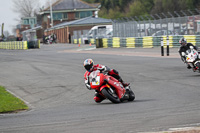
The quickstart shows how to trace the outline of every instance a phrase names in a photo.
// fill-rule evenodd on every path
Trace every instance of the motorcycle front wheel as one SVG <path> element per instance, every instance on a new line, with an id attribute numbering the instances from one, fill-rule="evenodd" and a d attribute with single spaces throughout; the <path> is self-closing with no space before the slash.
<path id="1" fill-rule="evenodd" d="M 108 88 L 103 88 L 101 92 L 102 94 L 112 102 L 115 103 L 120 103 L 120 100 L 118 96 L 110 91 L 109 90 Z"/>
<path id="2" fill-rule="evenodd" d="M 129 97 L 128 101 L 133 101 L 135 99 L 135 95 L 133 91 L 131 90 L 129 90 Z"/>

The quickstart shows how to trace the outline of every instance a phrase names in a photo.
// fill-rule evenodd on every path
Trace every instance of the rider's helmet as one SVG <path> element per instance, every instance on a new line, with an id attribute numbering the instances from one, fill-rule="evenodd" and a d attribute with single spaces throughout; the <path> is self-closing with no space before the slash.
<path id="1" fill-rule="evenodd" d="M 87 71 L 90 72 L 94 69 L 93 68 L 94 63 L 92 59 L 86 59 L 84 62 L 84 66 Z"/>
<path id="2" fill-rule="evenodd" d="M 181 45 L 185 46 L 187 43 L 187 41 L 184 37 L 180 39 L 179 42 Z"/>

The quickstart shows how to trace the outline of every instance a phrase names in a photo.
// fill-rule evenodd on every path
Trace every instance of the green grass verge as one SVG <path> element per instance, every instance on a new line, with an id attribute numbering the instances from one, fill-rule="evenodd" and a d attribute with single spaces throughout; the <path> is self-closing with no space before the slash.
<path id="1" fill-rule="evenodd" d="M 8 92 L 6 90 L 4 87 L 0 86 L 0 113 L 4 113 L 15 112 L 22 110 L 24 110 L 28 109 L 28 107 L 23 101 L 18 98 L 14 96 Z"/>

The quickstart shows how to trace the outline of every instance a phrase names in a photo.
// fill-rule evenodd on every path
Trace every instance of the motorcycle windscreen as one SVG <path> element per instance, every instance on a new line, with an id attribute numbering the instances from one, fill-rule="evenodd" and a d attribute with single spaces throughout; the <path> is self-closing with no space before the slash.
<path id="1" fill-rule="evenodd" d="M 89 75 L 90 84 L 92 89 L 95 89 L 101 86 L 102 82 L 101 80 L 102 78 L 101 79 L 100 71 L 96 70 L 98 71 L 95 71 L 91 72 L 90 77 Z"/>

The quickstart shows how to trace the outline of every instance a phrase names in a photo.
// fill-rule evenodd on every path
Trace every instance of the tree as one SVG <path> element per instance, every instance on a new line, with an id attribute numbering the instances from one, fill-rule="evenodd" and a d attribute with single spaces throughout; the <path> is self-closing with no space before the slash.
<path id="1" fill-rule="evenodd" d="M 127 5 L 133 0 L 119 0 L 118 5 L 121 11 L 126 11 L 127 9 L 127 7 L 126 9 Z"/>
<path id="2" fill-rule="evenodd" d="M 14 8 L 13 6 L 13 11 L 18 12 L 20 15 L 20 17 L 30 17 L 34 16 L 37 12 L 39 8 L 38 4 L 38 0 L 13 0 Z"/>
<path id="3" fill-rule="evenodd" d="M 52 5 L 58 1 L 59 0 L 45 0 L 47 1 L 44 3 L 46 3 L 43 7 L 44 9 L 50 7 L 50 1 L 51 1 Z M 88 1 L 86 1 L 86 2 L 87 2 Z M 43 10 L 43 9 L 42 8 L 42 10 Z M 84 0 L 84 1 L 85 1 L 85 0 Z"/>
<path id="4" fill-rule="evenodd" d="M 195 6 L 196 2 L 195 0 L 178 0 L 178 4 L 182 7 L 182 10 L 189 9 L 194 9 L 195 8 L 194 4 Z"/>
<path id="5" fill-rule="evenodd" d="M 101 1 L 99 0 L 84 0 L 85 2 L 92 3 L 99 3 Z"/>
<path id="6" fill-rule="evenodd" d="M 163 12 L 169 12 L 178 11 L 182 10 L 193 9 L 195 8 L 195 4 L 196 4 L 199 2 L 195 0 L 154 0 L 154 6 L 151 12 L 153 14 Z"/>
<path id="7" fill-rule="evenodd" d="M 143 1 L 139 0 L 136 0 L 130 4 L 129 7 L 129 11 L 128 16 L 132 17 L 133 16 L 148 15 L 149 14 L 149 10 L 152 8 L 148 8 L 147 9 L 146 4 L 148 5 L 150 3 L 144 3 L 149 1 L 150 0 Z"/>
<path id="8" fill-rule="evenodd" d="M 108 16 L 109 16 L 108 18 L 110 18 L 110 19 L 117 19 L 118 18 L 124 17 L 123 13 L 120 12 L 119 9 L 117 9 L 117 11 L 112 9 L 109 10 L 109 15 Z M 118 8 L 118 7 L 117 7 Z"/>
<path id="9" fill-rule="evenodd" d="M 154 0 L 154 6 L 152 10 L 151 9 L 151 14 L 154 14 L 158 12 L 163 12 L 162 1 L 163 0 Z"/>
<path id="10" fill-rule="evenodd" d="M 170 12 L 173 14 L 174 11 L 180 12 L 180 10 L 185 10 L 197 8 L 200 8 L 200 0 L 83 0 L 91 3 L 96 2 L 101 2 L 101 8 L 99 14 L 100 17 L 108 18 L 112 18 L 114 17 L 119 18 L 120 16 L 124 17 L 128 17 L 153 14 L 158 14 L 163 12 L 165 13 Z"/>

